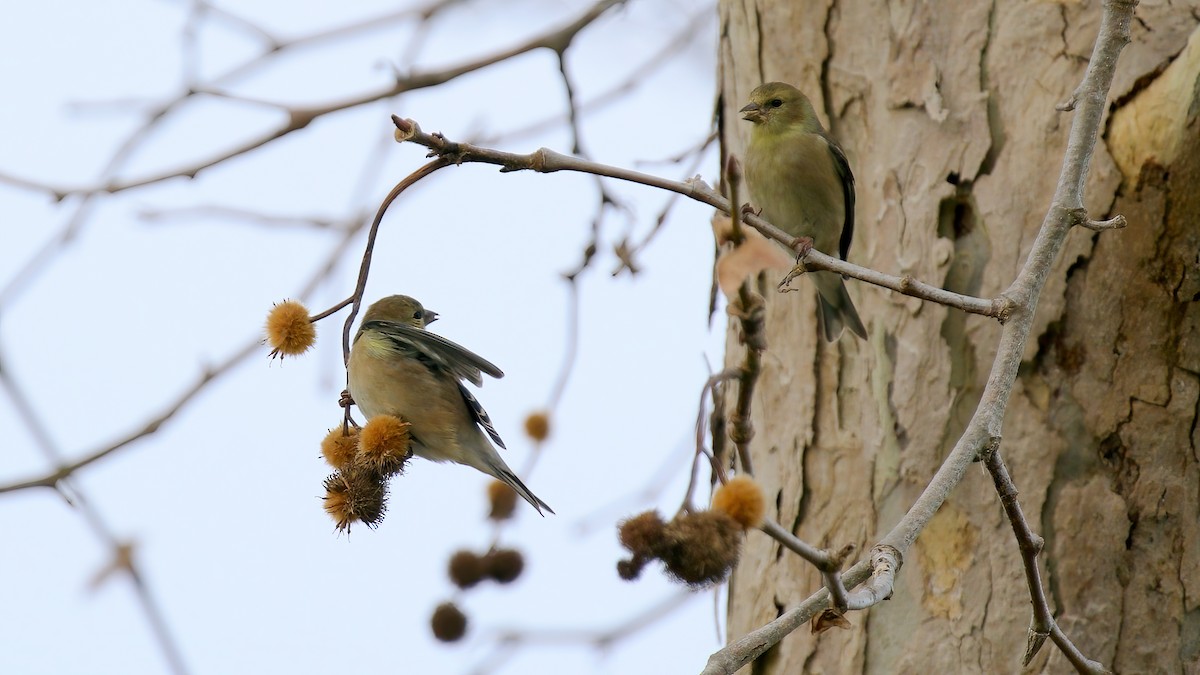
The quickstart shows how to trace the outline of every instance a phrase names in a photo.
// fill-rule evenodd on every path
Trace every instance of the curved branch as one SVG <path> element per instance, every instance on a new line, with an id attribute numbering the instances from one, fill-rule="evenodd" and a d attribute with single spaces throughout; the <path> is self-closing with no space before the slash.
<path id="1" fill-rule="evenodd" d="M 502 172 L 529 170 L 541 173 L 567 171 L 591 174 L 645 185 L 677 193 L 726 212 L 732 212 L 729 201 L 698 178 L 681 182 L 646 173 L 600 163 L 542 148 L 528 154 L 512 153 L 449 140 L 441 134 L 423 132 L 415 121 L 393 115 L 393 121 L 409 141 L 429 148 L 432 156 L 449 158 L 455 163 L 482 163 L 500 166 Z M 997 319 L 1004 322 L 1012 311 L 1013 302 L 1005 296 L 990 300 L 955 293 L 915 280 L 911 277 L 889 275 L 812 250 L 802 257 L 804 269 L 831 271 L 911 296 Z M 742 213 L 742 220 L 766 236 L 791 248 L 797 240 L 757 215 Z"/>

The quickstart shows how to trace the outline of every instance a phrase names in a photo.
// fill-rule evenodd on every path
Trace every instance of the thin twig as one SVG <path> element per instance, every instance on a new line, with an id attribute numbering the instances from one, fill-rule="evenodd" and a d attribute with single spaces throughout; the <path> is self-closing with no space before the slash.
<path id="1" fill-rule="evenodd" d="M 1012 527 L 1020 550 L 1034 615 L 1029 630 L 1026 650 L 1023 659 L 1023 665 L 1027 667 L 1049 636 L 1079 673 L 1097 674 L 1110 672 L 1102 665 L 1085 657 L 1063 632 L 1054 619 L 1041 579 L 1037 559 L 1044 546 L 1044 540 L 1033 532 L 1018 501 L 1018 491 L 1000 454 L 1000 439 L 996 438 L 989 444 L 984 456 L 985 465 L 991 475 L 1002 505 Z"/>
<path id="2" fill-rule="evenodd" d="M 601 651 L 611 649 L 615 644 L 636 634 L 641 630 L 667 617 L 698 595 L 688 589 L 669 596 L 608 628 L 600 629 L 575 629 L 565 628 L 543 629 L 510 629 L 497 631 L 495 637 L 498 647 L 470 672 L 477 675 L 494 671 L 499 663 L 508 657 L 516 646 L 533 645 L 555 646 L 584 644 Z"/>
<path id="3" fill-rule="evenodd" d="M 742 471 L 750 476 L 754 473 L 750 452 L 750 443 L 755 433 L 751 415 L 751 410 L 756 382 L 761 373 L 762 354 L 766 347 L 765 314 L 765 301 L 761 296 L 750 290 L 750 280 L 746 279 L 739 288 L 737 301 L 729 306 L 729 311 L 739 319 L 742 333 L 741 338 L 745 346 L 745 355 L 739 375 L 738 394 L 734 412 L 729 422 L 731 438 L 735 444 Z"/>
<path id="4" fill-rule="evenodd" d="M 701 391 L 697 418 L 695 426 L 695 450 L 690 469 L 688 483 L 683 501 L 683 508 L 691 508 L 696 483 L 697 467 L 701 456 L 710 456 L 713 467 L 714 474 L 723 475 L 720 459 L 723 453 L 717 451 L 718 441 L 716 437 L 719 432 L 714 424 L 714 452 L 710 455 L 705 452 L 704 443 L 704 421 L 705 399 L 710 391 L 714 392 L 714 415 L 723 416 L 723 412 L 719 410 L 716 393 L 718 386 L 727 381 L 739 377 L 741 371 L 736 368 L 728 368 L 710 376 L 706 381 Z"/>
<path id="5" fill-rule="evenodd" d="M 367 241 L 361 263 L 355 289 L 352 295 L 352 309 L 344 324 L 342 342 L 344 362 L 348 364 L 350 352 L 350 331 L 361 305 L 370 269 L 370 264 L 373 254 L 374 246 L 382 219 L 390 205 L 408 188 L 439 169 L 449 166 L 452 162 L 445 158 L 438 158 L 424 165 L 403 179 L 391 189 L 380 205 L 369 229 Z M 329 309 L 320 314 L 332 313 Z"/>
<path id="6" fill-rule="evenodd" d="M 393 116 L 393 122 L 408 129 L 410 125 L 416 130 L 407 140 L 429 148 L 432 156 L 450 158 L 455 163 L 484 163 L 500 166 L 502 172 L 529 170 L 542 173 L 565 171 L 585 173 L 641 184 L 675 192 L 730 214 L 729 202 L 701 180 L 677 181 L 628 169 L 607 165 L 543 148 L 528 154 L 518 154 L 452 141 L 437 133 L 429 134 L 421 130 L 415 121 Z M 909 276 L 893 276 L 855 265 L 812 249 L 802 260 L 807 269 L 831 271 L 911 296 L 1005 321 L 1013 309 L 1013 302 L 1005 296 L 990 300 L 954 293 L 916 280 Z M 768 237 L 790 247 L 797 240 L 755 214 L 744 214 L 743 221 Z"/>

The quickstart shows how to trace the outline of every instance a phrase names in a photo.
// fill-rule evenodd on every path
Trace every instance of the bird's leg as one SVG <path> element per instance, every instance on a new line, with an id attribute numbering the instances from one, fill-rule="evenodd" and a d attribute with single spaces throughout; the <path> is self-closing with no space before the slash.
<path id="1" fill-rule="evenodd" d="M 814 243 L 811 237 L 804 236 L 793 239 L 790 244 L 790 248 L 797 253 L 797 264 L 800 264 L 812 249 Z"/>
<path id="2" fill-rule="evenodd" d="M 338 405 L 344 409 L 343 434 L 348 434 L 351 425 L 358 429 L 359 426 L 352 417 L 350 411 L 350 406 L 354 405 L 354 401 L 348 390 L 343 390 L 340 395 Z"/>
<path id="3" fill-rule="evenodd" d="M 757 208 L 752 207 L 750 203 L 746 203 L 742 205 L 740 210 L 743 217 L 751 215 L 758 217 L 761 213 L 761 208 L 755 209 Z"/>
<path id="4" fill-rule="evenodd" d="M 803 262 L 805 258 L 813 248 L 813 240 L 809 237 L 797 237 L 791 241 L 790 246 L 797 254 L 796 263 L 792 270 L 781 280 L 777 286 L 778 292 L 788 292 L 799 289 L 793 289 L 789 287 L 792 280 L 808 271 Z"/>

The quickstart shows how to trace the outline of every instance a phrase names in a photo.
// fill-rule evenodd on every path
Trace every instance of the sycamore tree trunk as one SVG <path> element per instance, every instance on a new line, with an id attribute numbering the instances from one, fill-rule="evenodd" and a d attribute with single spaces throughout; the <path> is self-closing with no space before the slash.
<path id="1" fill-rule="evenodd" d="M 1093 157 L 1085 204 L 1092 219 L 1125 214 L 1129 228 L 1099 233 L 1075 228 L 1046 285 L 1003 428 L 1003 450 L 1027 516 L 1047 543 L 1040 560 L 1051 606 L 1061 626 L 1087 656 L 1124 673 L 1200 672 L 1200 307 L 1200 10 L 1196 4 L 1145 1 L 1137 9 L 1132 42 L 1121 55 L 1102 138 Z M 741 156 L 750 128 L 736 113 L 761 81 L 784 80 L 803 89 L 848 155 L 858 186 L 857 229 L 850 261 L 973 295 L 995 298 L 1016 277 L 1049 205 L 1063 157 L 1071 113 L 1056 111 L 1079 84 L 1099 28 L 1099 1 L 720 0 L 723 152 Z M 854 542 L 863 553 L 908 509 L 960 435 L 979 399 L 1000 332 L 996 322 L 847 280 L 871 339 L 818 340 L 812 283 L 800 278 L 801 293 L 768 294 L 768 344 L 753 406 L 755 474 L 768 494 L 769 514 L 804 540 L 834 548 Z M 970 471 L 906 556 L 891 600 L 866 612 L 849 614 L 850 630 L 796 631 L 744 673 L 1020 673 L 1031 607 L 1017 545 L 986 471 Z M 821 588 L 819 573 L 766 536 L 751 535 L 730 585 L 729 640 L 762 625 Z M 1024 672 L 1066 672 L 1072 668 L 1049 643 Z M 731 322 L 728 364 L 738 364 L 742 354 Z"/>

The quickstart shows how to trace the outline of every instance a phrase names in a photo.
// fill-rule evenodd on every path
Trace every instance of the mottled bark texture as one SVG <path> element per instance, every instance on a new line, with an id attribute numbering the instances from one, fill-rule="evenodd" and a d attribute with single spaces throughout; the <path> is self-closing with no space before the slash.
<path id="1" fill-rule="evenodd" d="M 1200 4 L 1143 1 L 1117 71 L 1104 135 L 1093 159 L 1085 205 L 1093 219 L 1126 214 L 1126 230 L 1072 232 L 1046 286 L 1003 429 L 1003 451 L 1026 513 L 1047 543 L 1041 560 L 1056 618 L 1084 653 L 1121 673 L 1200 671 L 1200 306 Z M 1082 79 L 1099 23 L 1099 2 L 984 2 L 720 0 L 723 151 L 741 155 L 750 129 L 736 114 L 753 87 L 765 80 L 786 80 L 805 90 L 847 153 L 858 181 L 857 233 L 850 260 L 888 272 L 906 274 L 960 292 L 994 298 L 1019 271 L 1050 202 L 1061 165 L 1071 113 L 1056 111 Z M 769 296 L 768 345 L 754 402 L 753 466 L 772 503 L 769 515 L 806 541 L 838 548 L 849 541 L 868 548 L 905 513 L 961 433 L 977 402 L 996 348 L 996 323 L 855 282 L 847 282 L 871 337 L 865 343 L 847 335 L 831 346 L 818 340 L 812 284 L 799 278 L 801 292 Z M 969 474 L 909 552 L 891 600 L 867 612 L 851 614 L 852 630 L 797 631 L 745 671 L 757 673 L 1020 673 L 1031 609 L 1017 546 L 983 467 Z M 820 588 L 819 573 L 773 541 L 754 532 L 731 582 L 728 629 L 731 640 L 767 622 Z M 1070 671 L 1057 649 L 1047 644 L 1026 672 Z M 732 323 L 728 363 L 742 359 Z"/>

